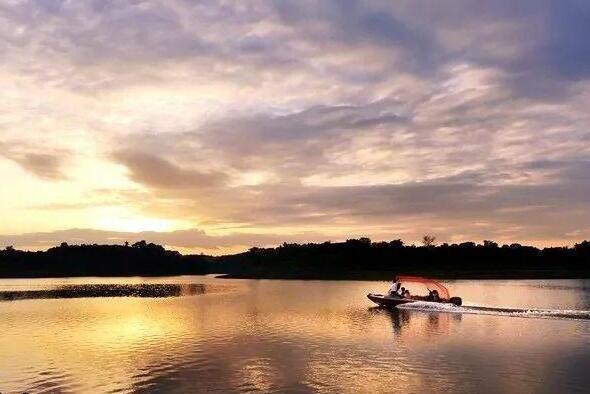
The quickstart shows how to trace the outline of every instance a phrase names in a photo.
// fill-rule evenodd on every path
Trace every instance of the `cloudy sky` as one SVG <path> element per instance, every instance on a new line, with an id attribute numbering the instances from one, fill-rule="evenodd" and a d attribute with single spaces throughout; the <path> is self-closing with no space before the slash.
<path id="1" fill-rule="evenodd" d="M 288 241 L 339 240 L 359 236 L 415 242 L 426 232 L 448 242 L 490 239 L 544 245 L 572 244 L 590 236 L 590 5 L 588 1 L 431 1 L 279 0 L 273 1 L 7 0 L 0 2 L 0 245 L 39 249 L 64 241 L 120 243 L 144 238 L 176 249 L 220 253 Z"/>

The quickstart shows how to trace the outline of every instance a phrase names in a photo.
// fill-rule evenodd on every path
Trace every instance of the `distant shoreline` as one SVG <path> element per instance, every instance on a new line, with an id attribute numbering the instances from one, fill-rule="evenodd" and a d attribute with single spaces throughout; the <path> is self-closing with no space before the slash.
<path id="1" fill-rule="evenodd" d="M 280 274 L 220 273 L 189 273 L 137 274 L 57 274 L 49 275 L 30 273 L 7 275 L 1 275 L 0 279 L 30 279 L 71 278 L 94 277 L 98 278 L 121 277 L 128 278 L 133 277 L 144 278 L 186 276 L 203 276 L 210 275 L 220 279 L 280 280 L 314 280 L 337 281 L 391 281 L 396 274 L 409 274 L 423 276 L 435 279 L 456 280 L 503 280 L 556 279 L 590 279 L 590 273 L 578 274 L 558 271 L 550 272 L 545 271 L 533 272 L 506 272 L 464 273 L 434 272 L 404 272 L 400 271 L 395 273 L 390 272 L 376 273 L 371 272 L 351 274 L 347 273 L 333 274 L 321 274 L 305 273 L 289 275 Z"/>
<path id="2" fill-rule="evenodd" d="M 590 274 L 579 276 L 575 275 L 563 274 L 558 272 L 552 273 L 545 272 L 539 273 L 492 273 L 472 274 L 450 275 L 443 273 L 433 274 L 435 273 L 420 273 L 412 272 L 411 274 L 422 276 L 435 279 L 448 280 L 544 280 L 557 280 L 561 279 L 565 280 L 574 279 L 590 279 Z M 300 280 L 351 281 L 392 281 L 394 276 L 390 273 L 386 275 L 377 276 L 373 275 L 359 276 L 355 275 L 349 276 L 340 275 L 328 276 L 316 276 L 312 275 L 292 276 L 271 275 L 261 276 L 257 276 L 245 274 L 225 274 L 217 275 L 216 278 L 225 279 L 240 279 L 263 280 Z"/>
<path id="3" fill-rule="evenodd" d="M 531 272 L 485 273 L 463 273 L 457 274 L 443 273 L 403 272 L 394 274 L 389 272 L 380 274 L 366 273 L 367 274 L 321 275 L 308 274 L 294 275 L 274 275 L 270 274 L 266 275 L 238 274 L 190 273 L 154 274 L 143 274 L 113 275 L 109 274 L 99 275 L 95 274 L 89 275 L 84 274 L 78 275 L 67 275 L 69 274 L 48 276 L 34 275 L 6 275 L 0 276 L 0 279 L 49 279 L 53 278 L 57 279 L 66 278 L 130 278 L 134 277 L 141 278 L 147 278 L 185 276 L 203 276 L 210 275 L 218 279 L 238 279 L 261 280 L 293 280 L 312 281 L 316 280 L 329 281 L 391 281 L 396 274 L 412 274 L 437 279 L 448 280 L 551 280 L 590 279 L 590 274 L 582 275 L 578 275 L 556 271 L 557 272 Z"/>
<path id="4" fill-rule="evenodd" d="M 397 274 L 411 274 L 448 279 L 590 279 L 590 241 L 583 241 L 573 247 L 557 247 L 540 249 L 519 244 L 499 245 L 492 241 L 485 241 L 482 245 L 471 242 L 449 245 L 407 246 L 400 240 L 373 243 L 367 237 L 336 243 L 284 244 L 274 248 L 252 248 L 247 252 L 224 256 L 184 255 L 155 244 L 141 241 L 131 245 L 69 245 L 65 243 L 45 251 L 23 251 L 8 247 L 0 251 L 0 278 L 130 277 L 146 277 L 215 274 L 223 278 L 256 279 L 340 280 L 390 280 Z"/>

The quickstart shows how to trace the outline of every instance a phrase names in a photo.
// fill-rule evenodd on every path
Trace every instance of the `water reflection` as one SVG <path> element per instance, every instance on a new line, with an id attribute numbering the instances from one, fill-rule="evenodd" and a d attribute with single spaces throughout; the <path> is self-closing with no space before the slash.
<path id="1" fill-rule="evenodd" d="M 456 314 L 433 312 L 427 312 L 398 309 L 390 310 L 378 307 L 371 307 L 367 309 L 373 316 L 387 317 L 391 325 L 394 340 L 407 342 L 410 341 L 414 343 L 431 341 L 438 336 L 446 336 L 453 333 L 453 327 L 459 325 L 464 317 L 460 314 Z"/>
<path id="2" fill-rule="evenodd" d="M 95 297 L 64 299 L 31 299 L 26 302 L 5 302 L 0 304 L 4 332 L 0 337 L 0 392 L 40 391 L 69 392 L 382 392 L 400 391 L 407 392 L 582 392 L 590 383 L 586 371 L 590 366 L 590 325 L 588 321 L 519 319 L 496 316 L 465 315 L 413 310 L 389 311 L 371 307 L 364 294 L 376 287 L 374 282 L 225 281 L 207 280 L 197 292 L 199 297 Z M 489 293 L 506 292 L 509 287 L 502 285 L 494 289 L 492 284 L 483 284 Z M 577 304 L 580 294 L 566 293 L 563 298 Z M 53 283 L 45 290 L 65 285 Z M 38 282 L 33 291 L 45 285 Z M 11 284 L 4 283 L 7 292 Z"/>

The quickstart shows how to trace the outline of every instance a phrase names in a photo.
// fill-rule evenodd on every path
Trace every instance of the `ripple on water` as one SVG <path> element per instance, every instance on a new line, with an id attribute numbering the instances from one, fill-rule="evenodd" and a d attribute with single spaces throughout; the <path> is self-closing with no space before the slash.
<path id="1" fill-rule="evenodd" d="M 3 356 L 0 360 L 0 390 L 6 392 L 243 392 L 391 392 L 392 388 L 405 392 L 487 392 L 582 391 L 590 384 L 587 373 L 590 357 L 584 350 L 590 345 L 589 321 L 514 319 L 502 316 L 485 316 L 442 313 L 438 311 L 409 310 L 393 312 L 371 309 L 365 296 L 376 284 L 360 282 L 347 283 L 248 281 L 246 286 L 229 281 L 227 286 L 241 287 L 240 291 L 210 292 L 207 284 L 205 294 L 193 297 L 93 297 L 52 299 L 42 298 L 0 303 L 3 326 L 0 344 Z M 574 309 L 580 302 L 577 293 L 568 294 L 563 309 Z M 487 281 L 482 286 L 493 294 L 495 287 Z M 517 291 L 538 291 L 532 288 L 520 286 Z M 505 293 L 509 287 L 502 286 L 496 290 Z"/>

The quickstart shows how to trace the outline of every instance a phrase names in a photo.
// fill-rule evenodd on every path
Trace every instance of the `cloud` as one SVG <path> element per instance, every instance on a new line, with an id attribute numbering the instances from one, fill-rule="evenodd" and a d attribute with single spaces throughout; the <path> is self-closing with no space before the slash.
<path id="1" fill-rule="evenodd" d="M 410 240 L 419 238 L 422 232 L 436 231 L 441 239 L 469 239 L 495 238 L 507 242 L 515 239 L 532 241 L 565 239 L 576 241 L 569 235 L 582 231 L 590 220 L 586 207 L 590 204 L 590 185 L 585 170 L 586 163 L 529 163 L 524 166 L 528 171 L 535 168 L 543 182 L 524 184 L 517 183 L 497 184 L 486 182 L 486 173 L 468 173 L 422 182 L 407 182 L 395 184 L 345 186 L 299 185 L 274 183 L 251 186 L 221 187 L 211 194 L 205 194 L 197 187 L 180 190 L 160 185 L 151 189 L 163 201 L 183 202 L 172 207 L 164 203 L 160 208 L 171 216 L 190 217 L 197 215 L 205 223 L 241 223 L 244 228 L 315 228 L 325 234 L 332 234 L 340 239 L 355 235 L 375 235 L 386 239 L 404 236 Z M 159 206 L 157 198 L 152 204 Z M 152 205 L 146 213 L 153 211 Z M 286 233 L 283 238 L 290 239 Z"/>
<path id="2" fill-rule="evenodd" d="M 124 165 L 130 170 L 132 179 L 147 186 L 158 188 L 165 188 L 180 189 L 189 188 L 204 189 L 216 186 L 220 186 L 223 182 L 225 177 L 223 173 L 205 172 L 193 169 L 184 169 L 177 166 L 169 161 L 150 154 L 138 151 L 120 151 L 113 154 L 114 159 Z"/>
<path id="3" fill-rule="evenodd" d="M 67 242 L 71 244 L 122 244 L 127 241 L 131 243 L 144 240 L 174 248 L 181 248 L 191 250 L 205 250 L 213 253 L 217 253 L 231 247 L 240 246 L 244 248 L 252 246 L 267 246 L 280 244 L 285 241 L 296 242 L 304 242 L 322 239 L 326 236 L 316 232 L 306 232 L 290 235 L 286 237 L 274 234 L 254 233 L 232 233 L 224 235 L 211 235 L 199 229 L 191 229 L 166 232 L 147 231 L 143 232 L 122 232 L 88 229 L 69 229 L 48 232 L 30 233 L 11 235 L 0 235 L 0 245 L 11 245 L 22 248 L 43 249 L 58 245 L 63 242 Z"/>
<path id="4" fill-rule="evenodd" d="M 437 67 L 436 58 L 441 49 L 431 31 L 410 26 L 407 21 L 398 17 L 393 9 L 382 2 L 361 2 L 353 0 L 341 1 L 330 1 L 275 1 L 274 5 L 282 21 L 298 29 L 307 40 L 317 42 L 321 45 L 334 48 L 345 46 L 354 48 L 371 47 L 376 47 L 385 52 L 391 54 L 390 61 L 407 72 L 421 73 L 430 72 Z"/>
<path id="5" fill-rule="evenodd" d="M 165 75 L 166 81 L 175 78 L 161 66 L 185 64 L 214 78 L 228 78 L 242 85 L 279 77 L 287 78 L 285 71 L 307 77 L 331 77 L 351 85 L 384 83 L 391 73 L 408 73 L 431 79 L 451 63 L 466 62 L 497 68 L 502 83 L 520 93 L 533 89 L 535 80 L 551 94 L 589 76 L 590 60 L 587 41 L 580 38 L 587 35 L 590 7 L 582 0 L 564 4 L 550 0 L 515 3 L 505 0 L 481 4 L 460 0 L 442 3 L 429 1 L 420 6 L 405 2 L 312 0 L 292 1 L 284 0 L 245 6 L 236 2 L 198 4 L 180 1 L 153 1 L 93 2 L 56 2 L 52 6 L 36 1 L 26 1 L 0 6 L 0 17 L 8 28 L 1 31 L 0 51 L 13 61 L 24 62 L 26 56 L 45 60 L 43 68 L 28 62 L 28 71 L 46 79 L 60 76 L 59 68 L 76 71 L 75 75 L 62 75 L 58 82 L 79 89 L 117 88 L 122 83 L 142 83 Z M 368 54 L 371 63 L 362 60 Z M 557 77 L 562 84 L 551 83 Z"/>
<path id="6" fill-rule="evenodd" d="M 240 223 L 249 227 L 320 226 L 328 234 L 339 226 L 348 231 L 363 228 L 373 234 L 400 230 L 396 223 L 402 222 L 413 228 L 409 236 L 417 238 L 431 227 L 439 228 L 439 236 L 449 239 L 460 233 L 463 238 L 536 239 L 564 239 L 590 219 L 584 212 L 590 184 L 584 176 L 587 152 L 582 142 L 588 133 L 577 129 L 575 115 L 564 113 L 560 105 L 545 106 L 541 117 L 531 109 L 535 102 L 530 99 L 513 99 L 505 89 L 488 81 L 489 71 L 469 66 L 449 69 L 443 88 L 429 92 L 410 105 L 391 97 L 362 104 L 345 103 L 332 106 L 317 106 L 285 114 L 262 113 L 227 117 L 207 122 L 190 132 L 142 134 L 133 139 L 152 155 L 166 155 L 195 169 L 207 162 L 225 168 L 229 181 L 207 195 L 196 186 L 177 190 L 174 186 L 144 182 L 160 199 L 190 202 L 173 210 L 175 215 L 199 217 L 209 223 Z M 255 171 L 272 171 L 276 176 L 259 184 L 238 186 L 231 178 Z M 478 81 L 477 88 L 462 85 L 470 80 Z"/>
<path id="7" fill-rule="evenodd" d="M 546 29 L 540 40 L 530 47 L 515 64 L 516 71 L 543 75 L 549 78 L 559 78 L 563 81 L 577 81 L 590 77 L 590 45 L 587 41 L 579 38 L 586 36 L 590 33 L 590 26 L 588 22 L 590 15 L 590 7 L 584 1 L 574 1 L 563 7 L 559 2 L 549 1 L 544 8 L 545 25 Z"/>
<path id="8" fill-rule="evenodd" d="M 547 178 L 558 181 L 563 180 L 574 184 L 583 185 L 590 182 L 590 160 L 584 159 L 577 160 L 571 159 L 569 160 L 541 160 L 528 163 L 527 168 L 534 171 L 546 172 Z"/>
<path id="9" fill-rule="evenodd" d="M 60 180 L 66 177 L 64 171 L 65 163 L 70 156 L 68 152 L 56 150 L 52 151 L 41 151 L 37 148 L 30 147 L 21 143 L 16 143 L 0 142 L 0 155 L 8 159 L 13 161 L 26 170 L 38 177 L 47 180 Z"/>
<path id="10" fill-rule="evenodd" d="M 590 117 L 587 110 L 590 67 L 587 37 L 590 8 L 586 2 L 524 1 L 471 2 L 466 0 L 413 2 L 315 0 L 255 2 L 147 1 L 36 2 L 26 1 L 0 4 L 0 55 L 4 58 L 0 86 L 8 98 L 1 106 L 0 129 L 4 141 L 20 141 L 18 145 L 0 144 L 1 154 L 42 179 L 68 179 L 69 190 L 46 190 L 52 201 L 22 201 L 22 205 L 88 212 L 93 208 L 77 201 L 61 201 L 64 195 L 92 196 L 97 189 L 132 190 L 113 201 L 121 210 L 170 220 L 181 219 L 207 231 L 239 227 L 242 231 L 296 233 L 316 228 L 327 236 L 400 234 L 418 238 L 424 230 L 434 226 L 440 238 L 491 237 L 566 241 L 588 228 L 587 206 Z M 90 228 L 102 218 L 81 214 Z M 60 229 L 75 226 L 60 222 Z"/>

